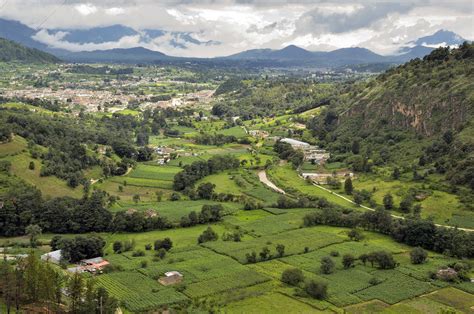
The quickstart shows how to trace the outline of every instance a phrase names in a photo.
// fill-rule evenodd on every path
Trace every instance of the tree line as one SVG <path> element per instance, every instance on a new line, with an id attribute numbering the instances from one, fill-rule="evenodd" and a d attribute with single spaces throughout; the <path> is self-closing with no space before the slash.
<path id="1" fill-rule="evenodd" d="M 324 207 L 322 210 L 307 214 L 303 219 L 303 224 L 307 227 L 321 224 L 351 228 L 358 227 L 388 235 L 398 242 L 404 243 L 408 245 L 422 248 L 451 256 L 473 258 L 474 256 L 474 234 L 470 233 L 454 228 L 437 227 L 432 221 L 418 218 L 409 218 L 405 219 L 393 218 L 388 211 L 381 209 L 374 211 L 367 211 L 362 213 L 345 209 L 341 210 L 333 207 Z"/>

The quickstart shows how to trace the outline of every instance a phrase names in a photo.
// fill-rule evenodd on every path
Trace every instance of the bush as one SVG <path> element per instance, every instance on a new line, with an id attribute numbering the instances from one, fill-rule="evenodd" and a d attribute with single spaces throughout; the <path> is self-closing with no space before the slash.
<path id="1" fill-rule="evenodd" d="M 132 255 L 134 257 L 138 257 L 145 256 L 145 252 L 142 250 L 137 250 L 133 252 Z"/>
<path id="2" fill-rule="evenodd" d="M 333 273 L 335 268 L 335 264 L 333 260 L 329 257 L 323 257 L 321 260 L 321 264 L 320 269 L 321 273 L 325 274 L 329 274 Z"/>
<path id="3" fill-rule="evenodd" d="M 426 251 L 419 247 L 415 247 L 410 253 L 411 264 L 422 264 L 426 259 L 428 255 Z"/>
<path id="4" fill-rule="evenodd" d="M 146 268 L 148 266 L 148 262 L 146 260 L 142 260 L 140 264 L 141 266 L 141 268 Z"/>
<path id="5" fill-rule="evenodd" d="M 115 241 L 113 244 L 113 249 L 114 253 L 121 253 L 122 249 L 122 242 L 119 241 Z"/>
<path id="6" fill-rule="evenodd" d="M 173 244 L 170 238 L 165 238 L 162 240 L 156 240 L 154 244 L 154 250 L 157 251 L 161 249 L 162 248 L 168 251 L 172 248 Z"/>
<path id="7" fill-rule="evenodd" d="M 300 282 L 304 281 L 304 277 L 303 273 L 300 269 L 294 268 L 291 268 L 287 269 L 283 272 L 281 277 L 281 281 L 290 285 L 297 286 Z"/>
<path id="8" fill-rule="evenodd" d="M 255 251 L 251 252 L 253 253 L 246 253 L 246 259 L 248 263 L 256 263 L 257 261 L 257 256 Z"/>
<path id="9" fill-rule="evenodd" d="M 332 257 L 338 257 L 339 256 L 339 252 L 337 251 L 331 251 L 330 254 Z"/>
<path id="10" fill-rule="evenodd" d="M 321 300 L 326 298 L 327 296 L 327 284 L 322 282 L 319 282 L 314 280 L 310 280 L 305 284 L 305 288 L 304 289 L 307 294 L 314 298 Z"/>
<path id="11" fill-rule="evenodd" d="M 356 229 L 351 229 L 348 233 L 348 237 L 353 241 L 359 241 L 363 239 L 363 235 Z"/>
<path id="12" fill-rule="evenodd" d="M 342 259 L 342 263 L 344 268 L 347 269 L 353 266 L 355 261 L 355 257 L 353 255 L 349 254 L 345 254 Z"/>
<path id="13" fill-rule="evenodd" d="M 145 246 L 145 250 L 151 250 L 152 249 L 152 245 L 150 244 L 146 244 Z"/>
<path id="14" fill-rule="evenodd" d="M 198 243 L 202 243 L 210 241 L 216 241 L 218 238 L 218 236 L 216 232 L 210 227 L 208 227 L 198 238 Z"/>
<path id="15" fill-rule="evenodd" d="M 155 253 L 155 257 L 158 257 L 160 259 L 164 259 L 166 255 L 167 251 L 163 248 L 161 248 Z"/>

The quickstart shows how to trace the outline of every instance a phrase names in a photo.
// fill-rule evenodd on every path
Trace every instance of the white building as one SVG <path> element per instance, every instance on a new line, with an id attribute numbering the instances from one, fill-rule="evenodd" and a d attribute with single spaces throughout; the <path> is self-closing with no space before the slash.
<path id="1" fill-rule="evenodd" d="M 59 264 L 61 259 L 62 253 L 61 255 L 61 250 L 58 250 L 54 251 L 41 255 L 41 260 L 46 261 L 53 262 L 51 263 Z"/>

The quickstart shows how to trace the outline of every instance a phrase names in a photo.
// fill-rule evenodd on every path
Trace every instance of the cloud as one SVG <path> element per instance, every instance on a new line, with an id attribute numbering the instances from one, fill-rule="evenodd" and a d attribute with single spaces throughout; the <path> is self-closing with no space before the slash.
<path id="1" fill-rule="evenodd" d="M 0 11 L 0 17 L 18 20 L 34 28 L 48 28 L 50 32 L 42 32 L 34 36 L 52 45 L 74 48 L 121 47 L 138 45 L 176 55 L 207 57 L 227 55 L 248 49 L 261 48 L 281 48 L 291 43 L 313 50 L 327 50 L 352 46 L 362 46 L 383 54 L 395 52 L 409 41 L 431 34 L 440 29 L 449 29 L 468 39 L 474 38 L 472 23 L 474 17 L 472 0 L 447 1 L 443 0 L 398 1 L 384 0 L 190 0 L 67 0 L 9 0 Z M 153 36 L 146 40 L 130 36 L 117 40 L 79 46 L 66 41 L 63 34 L 54 33 L 53 29 L 85 29 L 108 26 L 120 24 L 139 31 L 147 29 L 162 31 L 170 37 L 157 39 Z M 187 40 L 182 33 L 188 34 L 198 42 Z M 199 42 L 221 43 L 204 45 Z"/>
<path id="2" fill-rule="evenodd" d="M 340 33 L 358 30 L 362 28 L 368 27 L 373 23 L 381 19 L 386 18 L 389 14 L 402 13 L 409 11 L 413 6 L 409 4 L 395 3 L 383 3 L 369 4 L 365 5 L 359 8 L 349 7 L 348 8 L 353 9 L 345 12 L 327 12 L 326 10 L 319 8 L 309 11 L 302 15 L 296 23 L 297 27 L 297 31 L 316 34 L 329 33 Z"/>
<path id="3" fill-rule="evenodd" d="M 88 4 L 80 4 L 75 6 L 75 9 L 81 14 L 85 16 L 96 13 L 98 10 L 99 9 L 95 6 L 91 4 L 87 3 Z"/>
<path id="4" fill-rule="evenodd" d="M 124 9 L 120 7 L 113 7 L 105 10 L 106 14 L 111 15 L 120 15 L 125 13 L 125 9 Z"/>

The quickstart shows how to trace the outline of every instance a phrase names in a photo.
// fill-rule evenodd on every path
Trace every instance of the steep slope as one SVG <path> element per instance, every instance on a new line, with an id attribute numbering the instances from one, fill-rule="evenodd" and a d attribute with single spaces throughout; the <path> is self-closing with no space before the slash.
<path id="1" fill-rule="evenodd" d="M 0 38 L 0 61 L 7 62 L 14 61 L 18 61 L 28 63 L 55 63 L 60 61 L 58 58 L 52 55 L 33 48 L 28 48 L 16 43 L 6 39 Z"/>
<path id="2" fill-rule="evenodd" d="M 443 47 L 436 50 L 422 60 L 414 60 L 404 65 L 389 70 L 370 83 L 354 97 L 350 109 L 341 116 L 341 123 L 347 120 L 359 119 L 367 129 L 379 128 L 383 123 L 397 129 L 410 129 L 425 137 L 433 136 L 449 130 L 461 130 L 471 118 L 474 104 L 474 77 L 473 46 L 467 45 L 460 49 L 456 49 L 451 52 Z"/>

